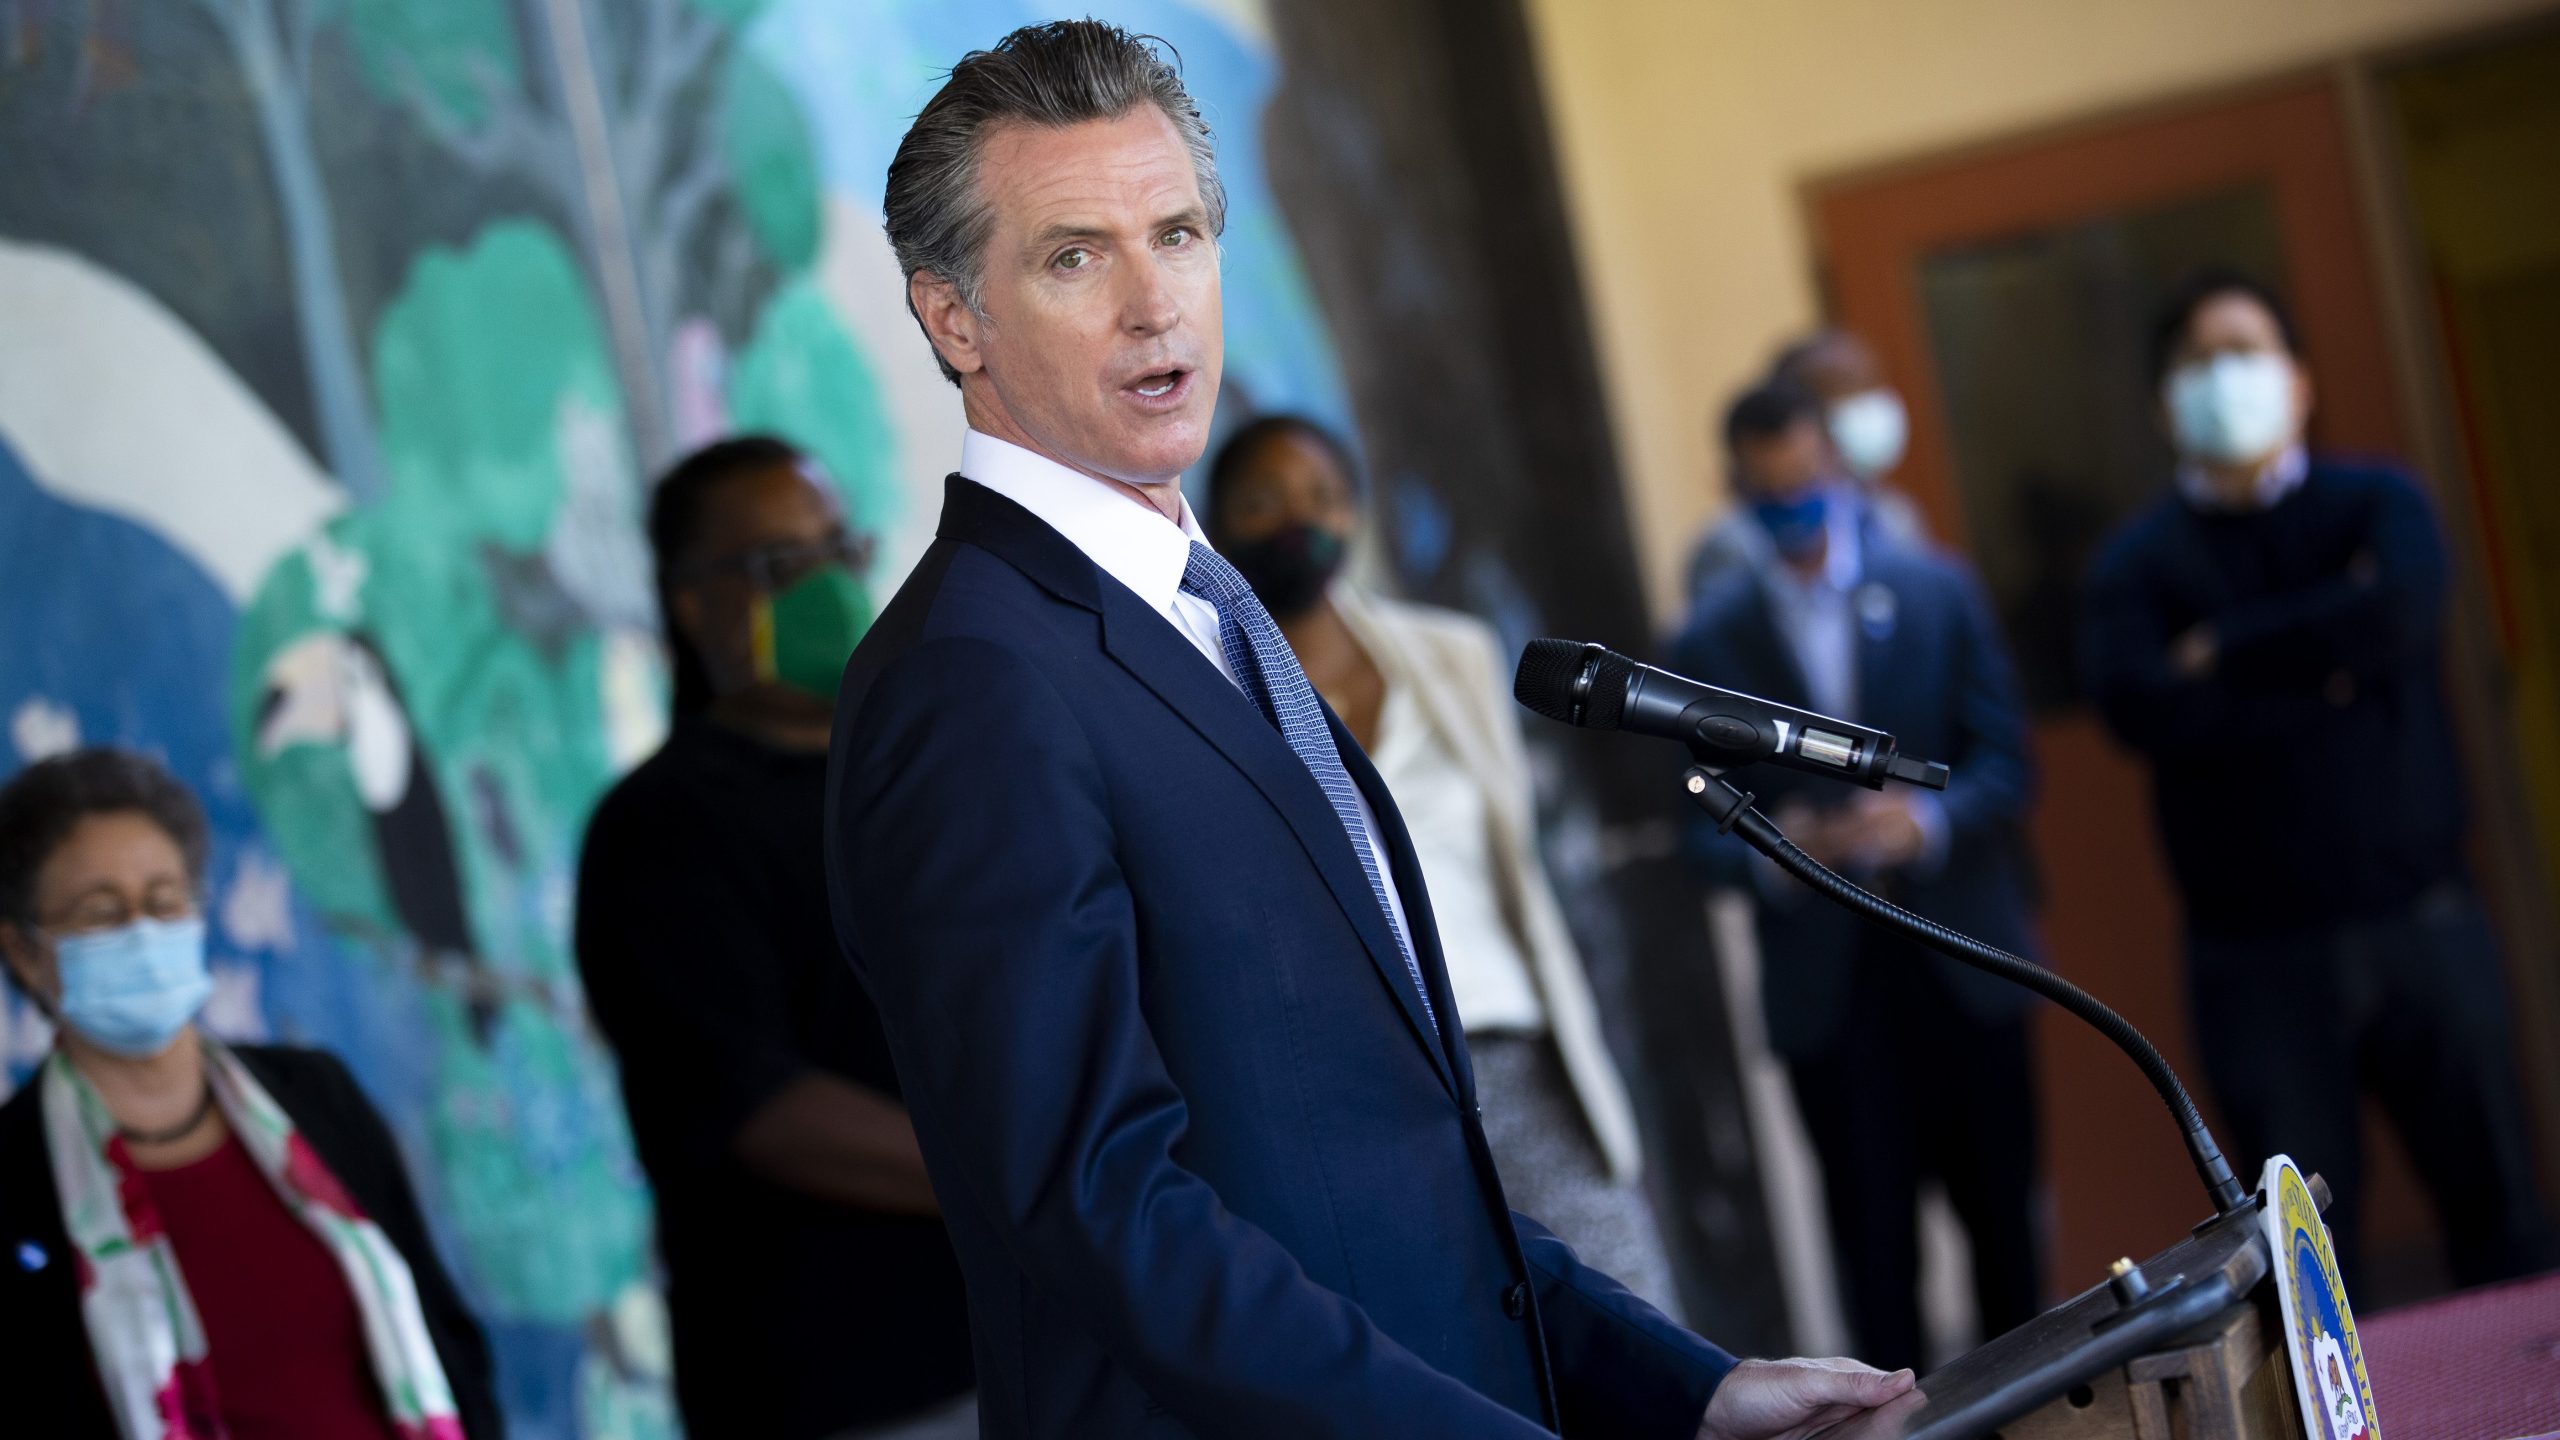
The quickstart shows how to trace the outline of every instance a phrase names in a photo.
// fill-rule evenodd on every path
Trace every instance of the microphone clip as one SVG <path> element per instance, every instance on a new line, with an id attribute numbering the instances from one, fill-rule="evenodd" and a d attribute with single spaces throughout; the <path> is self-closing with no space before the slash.
<path id="1" fill-rule="evenodd" d="M 1683 784 L 1688 793 L 1716 824 L 1719 835 L 1730 834 L 1743 815 L 1750 810 L 1756 799 L 1755 795 L 1736 786 L 1725 778 L 1721 770 L 1701 760 L 1685 769 Z"/>

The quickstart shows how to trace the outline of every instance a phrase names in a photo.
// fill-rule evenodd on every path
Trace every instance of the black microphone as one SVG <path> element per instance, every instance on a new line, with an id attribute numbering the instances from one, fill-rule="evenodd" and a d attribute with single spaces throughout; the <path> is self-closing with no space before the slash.
<path id="1" fill-rule="evenodd" d="M 1638 662 L 1599 645 L 1552 638 L 1532 640 L 1523 650 L 1515 679 L 1515 699 L 1538 714 L 1584 728 L 1629 731 L 1683 742 L 1702 763 L 1721 770 L 1762 761 L 1880 790 L 1889 779 L 1942 791 L 1949 781 L 1947 765 L 1901 756 L 1895 737 L 1882 731 L 1709 685 Z"/>
<path id="2" fill-rule="evenodd" d="M 1723 772 L 1761 760 L 1880 789 L 1888 778 L 1943 790 L 1950 774 L 1946 765 L 1903 758 L 1890 734 L 1706 684 L 1641 664 L 1596 644 L 1541 638 L 1524 647 L 1515 680 L 1515 698 L 1540 715 L 1584 728 L 1631 731 L 1684 742 L 1697 760 L 1684 775 L 1685 789 L 1723 832 L 1734 833 L 1786 871 L 1854 914 L 1968 965 L 2003 977 L 2046 997 L 2095 1027 L 2138 1065 L 2177 1120 L 2194 1165 L 2221 1216 L 2239 1210 L 2247 1197 L 2178 1076 L 2147 1038 L 2107 1006 L 2059 975 L 1902 909 L 1834 873 L 1796 847 Z"/>

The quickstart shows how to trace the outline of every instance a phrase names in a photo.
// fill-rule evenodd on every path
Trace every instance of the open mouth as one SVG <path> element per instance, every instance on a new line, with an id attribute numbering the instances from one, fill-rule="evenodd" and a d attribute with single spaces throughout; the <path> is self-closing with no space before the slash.
<path id="1" fill-rule="evenodd" d="M 1178 398 L 1186 390 L 1193 371 L 1178 367 L 1146 373 L 1137 377 L 1125 387 L 1126 391 L 1144 402 L 1163 402 Z"/>

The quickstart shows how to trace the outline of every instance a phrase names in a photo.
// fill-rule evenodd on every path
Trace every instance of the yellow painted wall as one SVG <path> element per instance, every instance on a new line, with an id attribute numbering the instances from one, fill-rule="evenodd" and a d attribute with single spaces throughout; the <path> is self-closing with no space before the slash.
<path id="1" fill-rule="evenodd" d="M 1817 318 L 1817 300 L 1799 188 L 1807 178 L 1948 148 L 2275 73 L 2547 7 L 2547 0 L 1527 0 L 1650 593 L 1666 619 L 1675 601 L 1680 558 L 1699 525 L 1722 504 L 1722 481 L 1708 429 L 1735 388 L 1758 372 L 1776 345 Z"/>

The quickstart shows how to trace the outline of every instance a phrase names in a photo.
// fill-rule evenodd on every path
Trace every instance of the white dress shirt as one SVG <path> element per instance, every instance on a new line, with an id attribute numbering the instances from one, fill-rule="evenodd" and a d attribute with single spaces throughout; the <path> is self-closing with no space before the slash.
<path id="1" fill-rule="evenodd" d="M 1810 576 L 1774 559 L 1759 571 L 1771 599 L 1773 619 L 1804 674 L 1811 709 L 1849 720 L 1858 712 L 1856 591 L 1863 571 L 1857 505 L 1843 494 L 1827 507 L 1824 561 Z"/>
<path id="2" fill-rule="evenodd" d="M 1044 456 L 970 428 L 964 436 L 959 474 L 1019 505 L 1067 539 L 1110 578 L 1120 583 L 1163 617 L 1233 685 L 1238 682 L 1225 657 L 1217 608 L 1205 599 L 1181 590 L 1193 543 L 1209 543 L 1185 501 L 1178 524 L 1141 501 Z M 1384 890 L 1399 935 L 1410 948 L 1411 930 L 1374 811 L 1365 793 L 1357 802 L 1371 853 L 1377 857 Z"/>
<path id="3" fill-rule="evenodd" d="M 1858 686 L 1860 614 L 1864 564 L 1861 505 L 1844 493 L 1828 507 L 1825 531 L 1826 550 L 1822 565 L 1809 576 L 1773 559 L 1760 573 L 1777 629 L 1803 674 L 1812 710 L 1854 721 L 1859 720 L 1862 701 Z M 1922 834 L 1922 846 L 1910 869 L 1931 876 L 1943 865 L 1952 838 L 1941 799 L 1936 793 L 1898 788 Z M 1792 901 L 1801 897 L 1798 885 L 1764 857 L 1755 855 L 1755 872 L 1764 898 Z"/>
<path id="4" fill-rule="evenodd" d="M 1453 1000 L 1463 1029 L 1470 1035 L 1497 1032 L 1535 1035 L 1548 1027 L 1535 980 L 1498 888 L 1491 803 L 1481 780 L 1431 724 L 1411 686 L 1389 678 L 1377 727 L 1374 761 L 1403 818 L 1429 892 Z"/>
<path id="5" fill-rule="evenodd" d="M 2209 512 L 2248 513 L 2271 509 L 2301 486 L 2307 478 L 2309 467 L 2306 448 L 2298 441 L 2283 448 L 2263 466 L 2254 478 L 2249 494 L 2236 502 L 2224 496 L 2199 464 L 2182 461 L 2176 472 L 2176 487 L 2192 507 Z"/>

